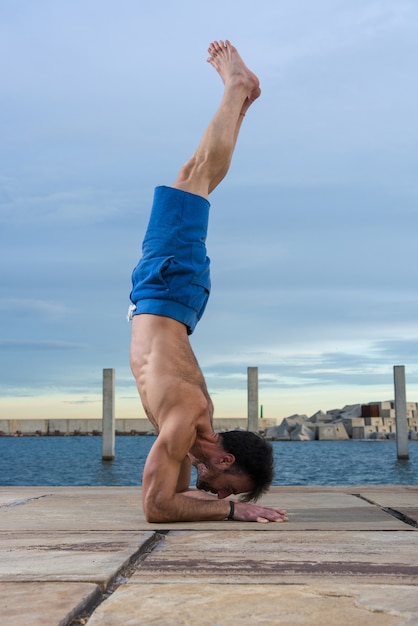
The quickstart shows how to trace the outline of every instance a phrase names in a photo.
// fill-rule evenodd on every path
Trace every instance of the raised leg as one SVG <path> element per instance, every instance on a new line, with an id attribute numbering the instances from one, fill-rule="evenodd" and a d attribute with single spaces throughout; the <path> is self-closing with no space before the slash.
<path id="1" fill-rule="evenodd" d="M 228 171 L 244 115 L 254 100 L 259 97 L 261 92 L 258 79 L 247 67 L 234 46 L 228 40 L 210 43 L 208 51 L 210 55 L 207 61 L 217 70 L 225 85 L 223 96 L 219 107 L 207 128 L 194 154 L 182 167 L 175 182 L 172 186 L 207 198 L 225 176 Z"/>

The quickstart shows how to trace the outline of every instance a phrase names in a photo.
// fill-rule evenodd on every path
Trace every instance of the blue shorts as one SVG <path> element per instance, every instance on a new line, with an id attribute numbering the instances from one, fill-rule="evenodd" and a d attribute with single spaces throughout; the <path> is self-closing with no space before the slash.
<path id="1" fill-rule="evenodd" d="M 131 315 L 144 314 L 153 314 L 172 318 L 186 325 L 190 335 L 204 312 L 210 294 L 210 261 L 206 254 L 206 238 L 210 203 L 203 197 L 171 187 L 160 186 L 155 189 L 153 205 L 149 222 L 142 247 L 142 257 L 132 274 L 131 309 Z"/>

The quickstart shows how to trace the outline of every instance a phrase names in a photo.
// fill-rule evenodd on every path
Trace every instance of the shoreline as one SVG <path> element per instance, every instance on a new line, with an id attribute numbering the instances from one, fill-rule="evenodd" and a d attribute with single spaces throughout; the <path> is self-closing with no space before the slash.
<path id="1" fill-rule="evenodd" d="M 264 437 L 267 441 L 277 443 L 324 443 L 337 442 L 341 443 L 358 442 L 379 442 L 396 441 L 396 433 L 390 433 L 384 436 L 374 437 L 335 439 L 302 439 L 274 438 Z M 21 433 L 5 434 L 0 431 L 0 439 L 17 439 L 26 438 L 33 439 L 40 438 L 57 439 L 78 437 L 87 439 L 92 438 L 102 438 L 102 431 L 95 431 L 93 432 L 55 433 Z M 116 432 L 115 437 L 127 438 L 132 437 L 157 437 L 156 433 L 148 431 L 146 432 Z M 418 441 L 417 433 L 413 431 L 409 435 L 408 442 Z M 264 436 L 263 431 L 259 431 L 260 436 Z"/>

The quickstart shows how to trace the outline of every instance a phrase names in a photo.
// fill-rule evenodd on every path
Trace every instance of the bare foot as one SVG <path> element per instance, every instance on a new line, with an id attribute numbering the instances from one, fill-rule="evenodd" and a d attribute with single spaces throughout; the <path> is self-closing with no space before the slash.
<path id="1" fill-rule="evenodd" d="M 207 61 L 214 67 L 221 77 L 225 85 L 232 83 L 238 83 L 243 86 L 247 95 L 243 105 L 241 113 L 244 114 L 255 100 L 260 96 L 261 92 L 258 78 L 245 64 L 235 47 L 228 41 L 216 41 L 211 43 L 208 49 L 210 56 Z"/>

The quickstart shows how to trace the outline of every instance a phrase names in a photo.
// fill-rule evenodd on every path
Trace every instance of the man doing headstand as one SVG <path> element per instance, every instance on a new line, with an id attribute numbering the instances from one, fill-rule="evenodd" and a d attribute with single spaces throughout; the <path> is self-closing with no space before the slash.
<path id="1" fill-rule="evenodd" d="M 162 522 L 230 519 L 262 522 L 286 520 L 285 511 L 251 503 L 269 488 L 273 475 L 272 447 L 255 433 L 232 431 L 216 435 L 212 425 L 213 406 L 201 371 L 191 348 L 188 335 L 192 333 L 205 308 L 210 290 L 209 263 L 205 246 L 209 209 L 208 196 L 222 180 L 228 171 L 243 117 L 252 103 L 261 94 L 257 77 L 247 68 L 237 51 L 229 42 L 218 41 L 210 44 L 208 61 L 218 72 L 224 83 L 224 93 L 220 105 L 193 155 L 181 169 L 172 187 L 157 187 L 148 228 L 143 242 L 142 257 L 132 274 L 131 311 L 132 323 L 131 366 L 146 414 L 158 433 L 144 467 L 142 487 L 144 512 L 149 522 Z M 189 488 L 192 463 L 197 469 L 197 490 Z M 234 494 L 244 494 L 239 501 L 225 499 Z"/>

